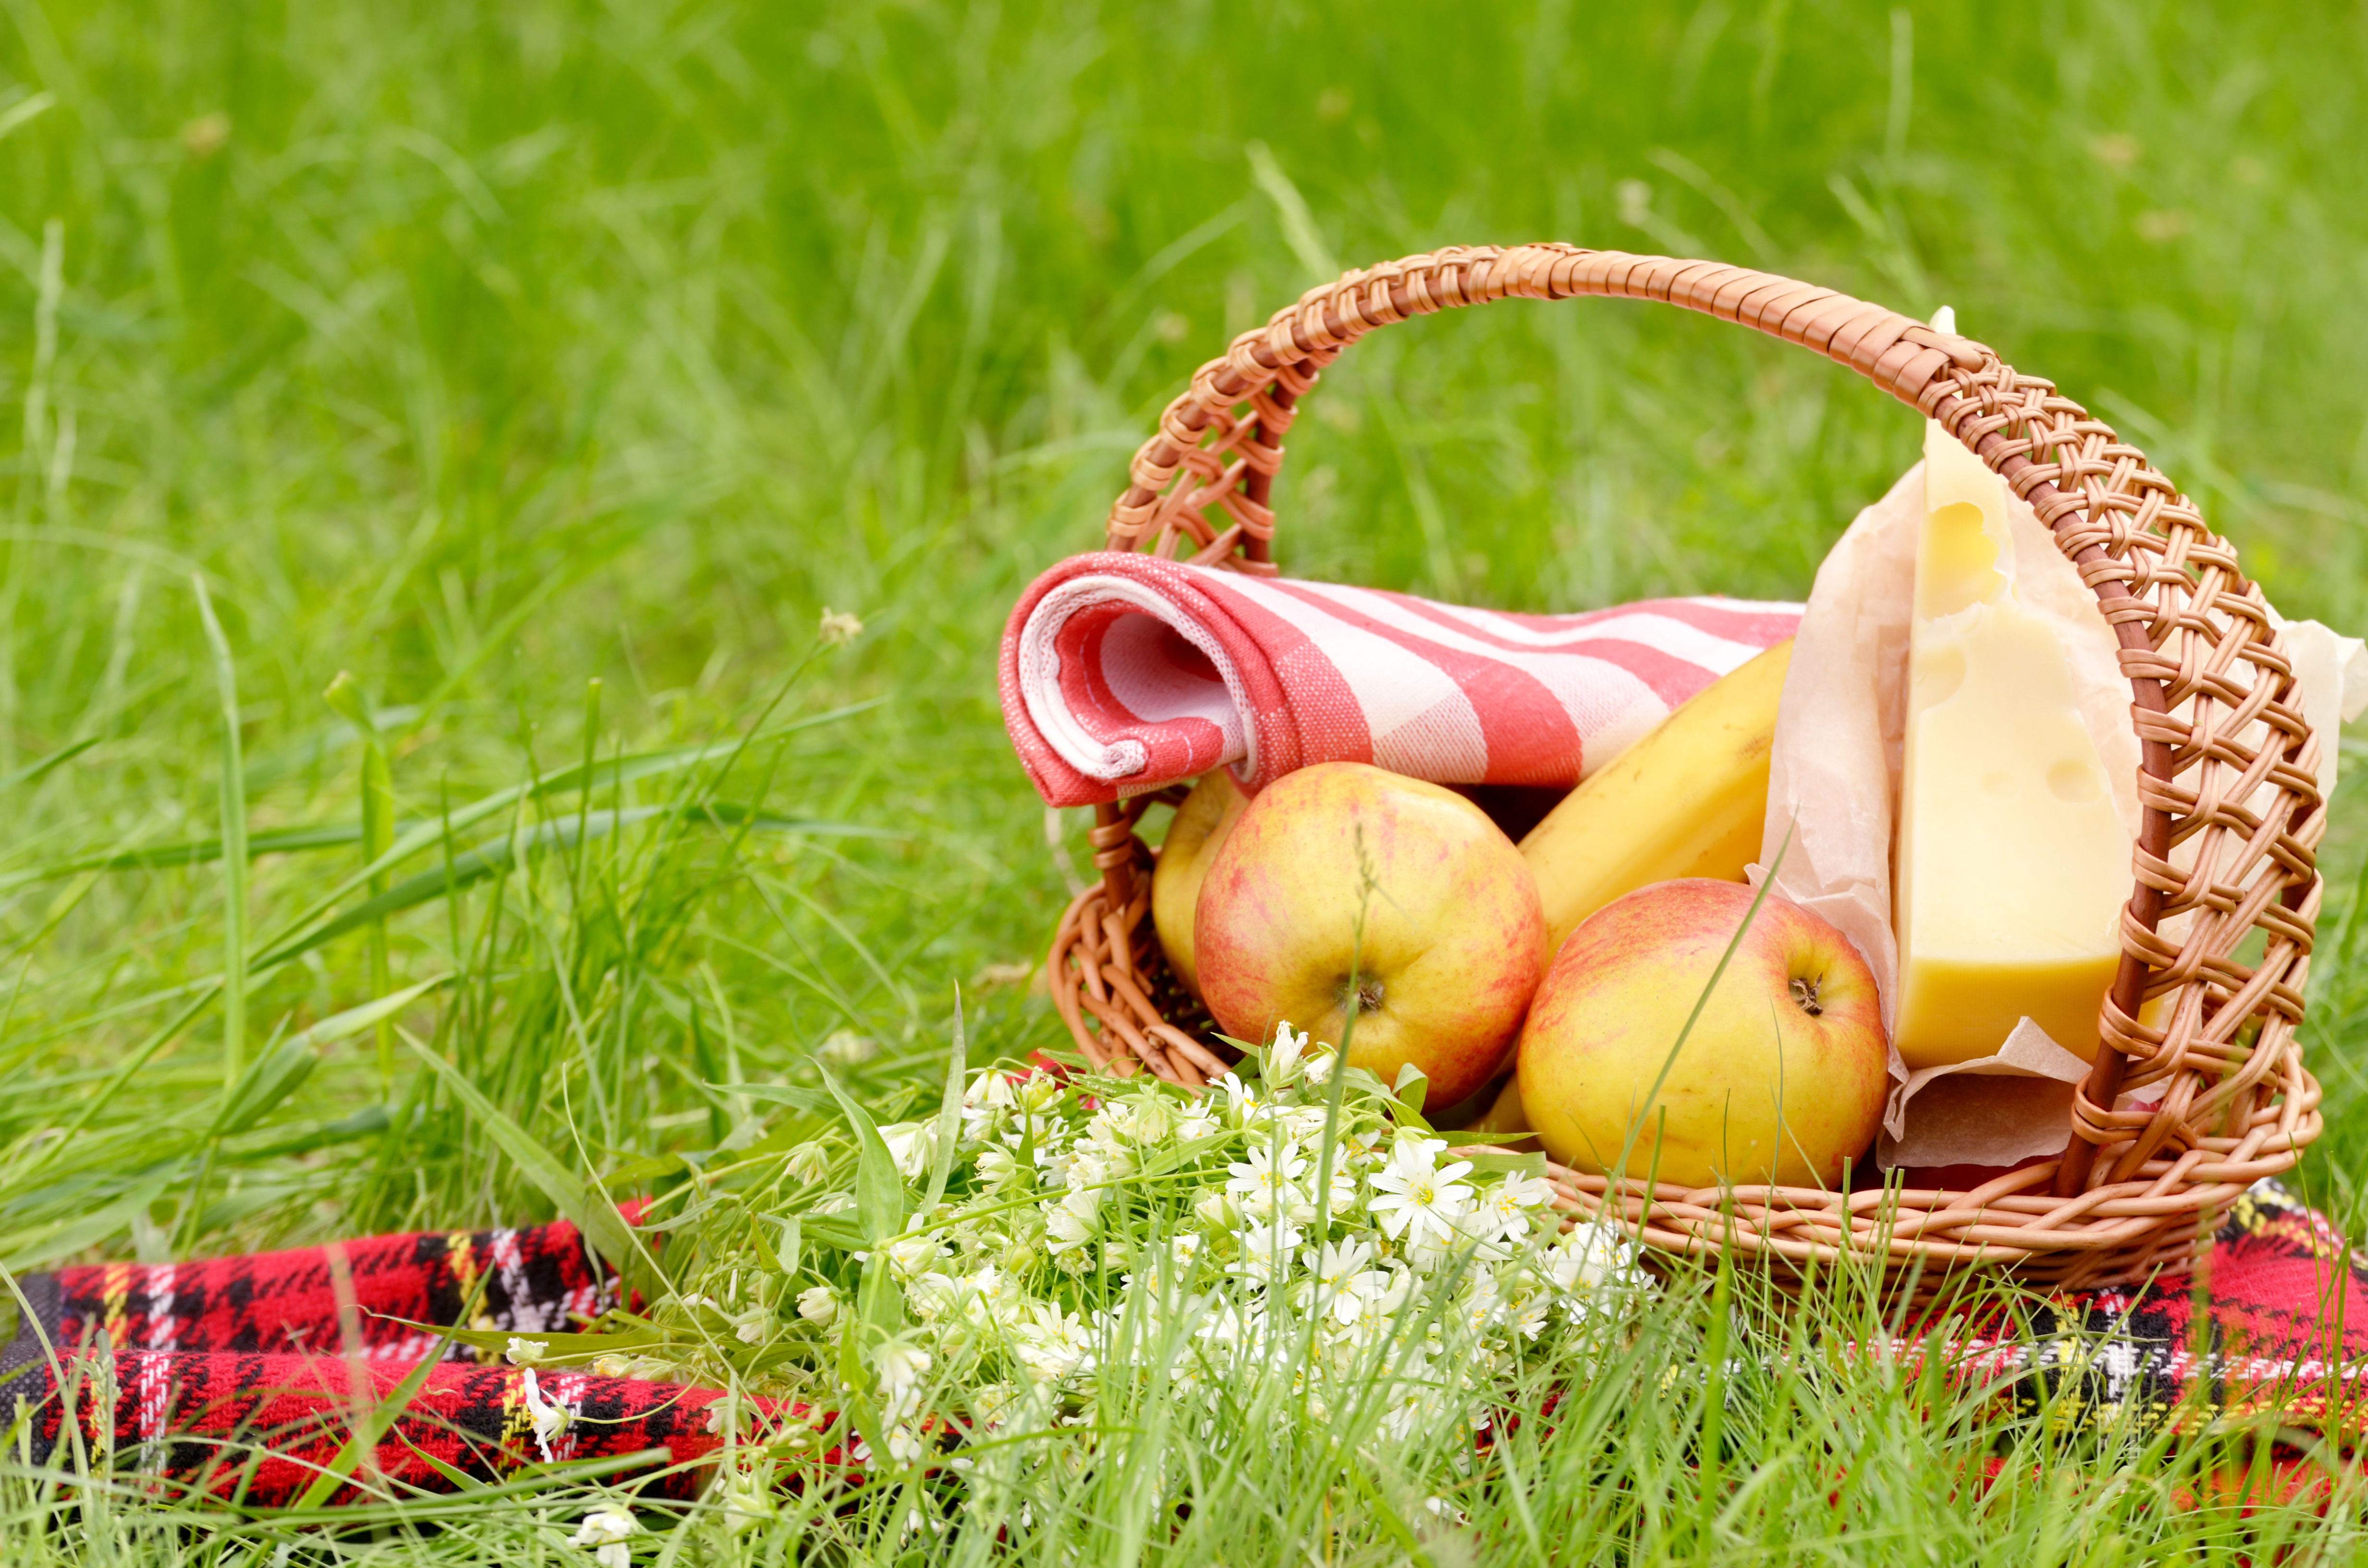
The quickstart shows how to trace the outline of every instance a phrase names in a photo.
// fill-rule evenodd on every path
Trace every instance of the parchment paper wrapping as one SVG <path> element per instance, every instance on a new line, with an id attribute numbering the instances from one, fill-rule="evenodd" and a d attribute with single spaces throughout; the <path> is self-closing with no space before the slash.
<path id="1" fill-rule="evenodd" d="M 1766 836 L 1754 883 L 1776 865 L 1775 892 L 1831 922 L 1854 942 L 1876 977 L 1887 1029 L 1895 1022 L 1898 954 L 1893 929 L 1893 859 L 1904 748 L 1907 667 L 1916 550 L 1927 501 L 1920 462 L 1856 519 L 1820 567 L 1795 643 L 1773 739 Z M 1989 1057 L 1912 1074 L 1892 1051 L 1893 1089 L 1876 1153 L 1882 1166 L 2007 1165 L 2064 1147 L 2072 1091 L 2088 1066 L 2025 1017 Z M 2140 814 L 2135 781 L 2140 756 L 2113 636 L 2096 608 L 2094 597 L 2028 505 L 2006 494 L 2015 596 L 2059 629 L 2083 722 L 2098 748 L 2125 833 L 2134 843 Z M 2334 789 L 2337 725 L 2368 707 L 2368 648 L 2313 622 L 2281 622 L 2304 689 L 2305 711 L 2324 738 L 2318 769 L 2323 791 Z"/>

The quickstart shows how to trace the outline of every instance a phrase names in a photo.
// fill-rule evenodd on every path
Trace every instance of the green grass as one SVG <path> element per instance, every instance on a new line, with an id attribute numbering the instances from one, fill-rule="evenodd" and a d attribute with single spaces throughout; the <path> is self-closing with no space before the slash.
<path id="1" fill-rule="evenodd" d="M 1819 0 L 1664 7 L 1008 5 L 8 5 L 0 35 L 0 1263 L 203 1250 L 547 1213 L 542 1197 L 456 1100 L 351 1008 L 434 981 L 395 1017 L 538 1139 L 594 1173 L 662 1149 L 710 1147 L 758 1108 L 705 1085 L 801 1079 L 831 1037 L 867 1095 L 937 1074 L 960 982 L 978 1060 L 1056 1040 L 1044 1004 L 997 977 L 1037 956 L 1083 860 L 1074 822 L 1057 848 L 1002 736 L 991 663 L 1004 612 L 1044 563 L 1095 542 L 1128 453 L 1195 365 L 1329 267 L 1454 243 L 1533 239 L 1726 256 L 1958 321 L 2118 425 L 2196 497 L 2285 612 L 2368 628 L 2368 28 L 2356 6 L 2111 5 L 1898 10 Z M 2134 1438 L 2088 1453 L 1897 1391 L 1885 1373 L 1788 1373 L 1716 1403 L 1689 1376 L 1716 1315 L 1683 1295 L 1545 1437 L 1527 1426 L 1457 1494 L 1470 1524 L 1395 1535 L 1371 1499 L 1403 1494 L 1287 1422 L 1269 1448 L 1150 1437 L 1080 1481 L 1048 1463 L 1014 1478 L 1049 1524 L 1029 1557 L 1251 1561 L 1986 1560 L 2041 1563 L 2357 1550 L 2349 1524 L 2165 1509 L 2179 1467 Z M 1516 608 L 1576 608 L 1666 590 L 1798 596 L 1839 528 L 1917 453 L 1913 416 L 1810 356 L 1677 312 L 1586 301 L 1462 312 L 1380 335 L 1326 374 L 1277 491 L 1289 569 Z M 0 1551 L 12 1562 L 287 1562 L 270 1531 L 96 1495 L 69 1514 L 0 1489 Z M 2347 1221 L 2363 1210 L 2368 962 L 2323 949 L 2310 1035 L 2332 1122 L 2304 1178 Z M 300 1551 L 386 1561 L 589 1561 L 560 1542 L 575 1503 L 535 1494 Z M 645 1542 L 680 1562 L 899 1554 L 900 1523 L 882 1501 L 851 1525 Z M 377 706 L 400 861 L 364 860 L 365 743 L 322 693 L 345 670 Z M 2327 931 L 2344 930 L 2368 837 L 2356 778 L 2333 812 Z M 1180 1527 L 1128 1474 L 1197 1465 L 1200 1502 Z M 1692 1464 L 1708 1411 L 1726 1408 L 1722 1491 L 1705 1501 Z M 1251 142 L 1305 199 L 1314 232 L 1288 232 Z M 808 663 L 824 607 L 860 613 L 866 634 Z M 361 909 L 374 917 L 290 951 L 308 915 Z M 992 1556 L 977 1533 L 913 1540 L 908 1555 Z M 1960 1477 L 1993 1449 L 2015 1461 L 1977 1505 Z"/>

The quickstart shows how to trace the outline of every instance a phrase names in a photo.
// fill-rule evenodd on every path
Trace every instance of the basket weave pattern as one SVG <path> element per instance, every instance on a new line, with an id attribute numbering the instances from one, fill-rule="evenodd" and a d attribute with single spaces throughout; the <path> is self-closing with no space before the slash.
<path id="1" fill-rule="evenodd" d="M 1346 274 L 1234 340 L 1165 411 L 1109 518 L 1107 547 L 1272 575 L 1270 491 L 1294 411 L 1325 367 L 1365 333 L 1409 317 L 1501 299 L 1602 295 L 1663 301 L 1759 330 L 1846 365 L 1952 432 L 2033 506 L 2092 591 L 2119 640 L 2142 754 L 2135 890 L 2123 919 L 2123 959 L 2101 1016 L 2103 1048 L 2076 1099 L 2066 1154 L 1962 1192 L 1651 1187 L 1549 1168 L 1565 1210 L 1620 1217 L 1649 1244 L 1673 1252 L 1766 1254 L 1793 1269 L 1850 1255 L 1930 1282 L 1970 1265 L 2008 1266 L 2035 1284 L 2090 1285 L 2133 1279 L 2199 1252 L 2221 1212 L 2252 1181 L 2288 1170 L 2320 1131 L 2318 1086 L 2303 1065 L 2296 1037 L 2321 887 L 2314 857 L 2325 823 L 2316 778 L 2318 747 L 2263 597 L 2189 501 L 2133 447 L 2045 381 L 2015 371 L 1987 347 L 1835 291 L 1725 264 L 1538 245 L 1447 249 Z M 1197 1004 L 1169 974 L 1147 915 L 1153 852 L 1134 830 L 1149 804 L 1181 797 L 1176 787 L 1099 809 L 1090 838 L 1099 876 L 1064 912 L 1047 963 L 1054 1000 L 1080 1047 L 1099 1065 L 1201 1085 L 1224 1069 Z M 2256 931 L 2263 949 L 2253 962 L 2238 956 Z"/>

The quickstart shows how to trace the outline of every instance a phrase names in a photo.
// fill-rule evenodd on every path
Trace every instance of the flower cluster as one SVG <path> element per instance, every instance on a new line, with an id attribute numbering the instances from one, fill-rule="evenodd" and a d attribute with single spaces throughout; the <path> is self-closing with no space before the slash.
<path id="1" fill-rule="evenodd" d="M 1619 1325 L 1652 1287 L 1618 1230 L 1565 1222 L 1538 1157 L 1453 1149 L 1388 1088 L 1285 1024 L 1268 1047 L 1198 1094 L 1151 1079 L 1071 1078 L 1057 1072 L 1007 1067 L 974 1074 L 956 1104 L 871 1131 L 829 1127 L 747 1166 L 770 1175 L 742 1197 L 712 1188 L 712 1235 L 780 1239 L 700 1248 L 707 1263 L 631 1325 L 649 1350 L 621 1364 L 643 1371 L 670 1357 L 677 1372 L 847 1407 L 893 1461 L 920 1460 L 943 1419 L 1009 1432 L 1094 1426 L 1157 1377 L 1163 1397 L 1211 1437 L 1235 1429 L 1245 1390 L 1279 1377 L 1315 1415 L 1391 1442 L 1452 1420 L 1485 1426 L 1509 1377 L 1532 1358 L 1567 1354 L 1571 1336 Z"/>

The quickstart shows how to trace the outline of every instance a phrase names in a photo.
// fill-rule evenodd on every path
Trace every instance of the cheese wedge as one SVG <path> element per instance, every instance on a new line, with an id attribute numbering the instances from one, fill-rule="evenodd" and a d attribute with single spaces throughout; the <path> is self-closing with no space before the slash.
<path id="1" fill-rule="evenodd" d="M 1901 961 L 1895 1041 L 1911 1071 L 1993 1055 L 2025 1016 L 2065 1049 L 2092 1060 L 2099 1045 L 2098 1012 L 2120 959 L 2119 920 L 2133 886 L 2131 846 L 2078 706 L 2070 667 L 2051 623 L 2018 600 L 2013 585 L 2014 551 L 2003 483 L 1938 424 L 1927 426 L 1926 515 L 1918 551 L 1896 884 L 1896 926 Z"/>

